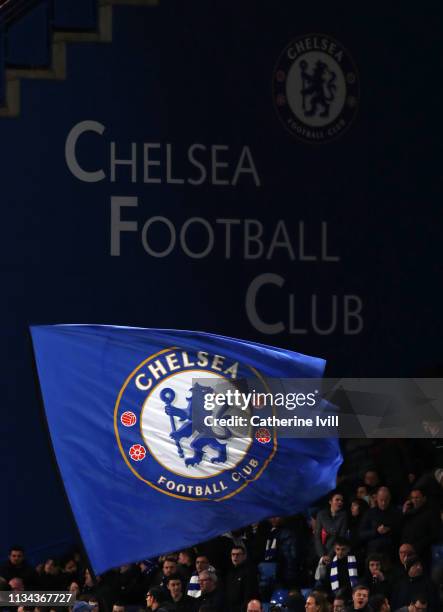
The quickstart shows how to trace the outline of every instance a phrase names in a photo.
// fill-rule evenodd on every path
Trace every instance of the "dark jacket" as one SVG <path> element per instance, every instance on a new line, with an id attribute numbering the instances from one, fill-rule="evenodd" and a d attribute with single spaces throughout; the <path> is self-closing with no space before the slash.
<path id="1" fill-rule="evenodd" d="M 421 575 L 414 578 L 408 576 L 393 585 L 393 589 L 391 601 L 391 609 L 395 610 L 416 600 L 419 595 L 424 595 L 428 602 L 428 612 L 439 612 L 440 608 L 439 603 L 438 589 L 434 582 L 430 578 L 425 575 Z"/>
<path id="2" fill-rule="evenodd" d="M 168 602 L 169 610 L 175 610 L 183 612 L 193 612 L 197 609 L 196 606 L 196 599 L 185 594 L 181 598 L 178 602 Z"/>
<path id="3" fill-rule="evenodd" d="M 209 605 L 215 608 L 219 612 L 226 612 L 227 608 L 225 598 L 222 592 L 219 588 L 217 588 L 210 593 L 202 593 L 201 596 L 195 599 L 196 603 L 197 603 L 196 607 L 197 611 L 201 606 L 205 605 Z"/>
<path id="4" fill-rule="evenodd" d="M 391 505 L 387 509 L 382 510 L 377 507 L 372 508 L 367 511 L 363 517 L 360 527 L 360 539 L 367 544 L 367 553 L 382 552 L 390 552 L 397 543 L 402 517 L 401 512 Z M 378 533 L 377 528 L 381 525 L 391 528 L 389 532 L 385 534 Z"/>
<path id="5" fill-rule="evenodd" d="M 232 612 L 242 612 L 246 607 L 249 600 L 259 598 L 259 592 L 256 567 L 246 561 L 243 563 L 230 569 L 226 577 L 225 584 L 225 588 L 228 608 Z"/>
<path id="6" fill-rule="evenodd" d="M 12 565 L 9 560 L 0 566 L 0 577 L 2 577 L 8 582 L 13 578 L 22 578 L 26 590 L 31 590 L 32 588 L 37 589 L 39 585 L 39 579 L 37 574 L 33 568 L 25 561 L 19 565 Z"/>
<path id="7" fill-rule="evenodd" d="M 362 580 L 358 581 L 362 584 L 366 586 L 370 589 L 370 596 L 379 594 L 389 599 L 391 593 L 392 585 L 389 579 L 385 577 L 385 580 L 376 580 L 369 572 L 365 574 Z"/>
<path id="8" fill-rule="evenodd" d="M 427 501 L 421 508 L 408 510 L 403 516 L 403 527 L 400 539 L 413 545 L 418 555 L 426 560 L 429 555 L 431 545 L 437 541 L 439 536 L 440 518 L 436 509 Z"/>
<path id="9" fill-rule="evenodd" d="M 347 516 L 345 510 L 341 510 L 333 516 L 328 508 L 319 511 L 316 518 L 315 537 L 315 548 L 318 556 L 321 557 L 325 555 L 333 556 L 333 550 L 335 542 L 337 536 L 346 537 L 347 533 Z"/>

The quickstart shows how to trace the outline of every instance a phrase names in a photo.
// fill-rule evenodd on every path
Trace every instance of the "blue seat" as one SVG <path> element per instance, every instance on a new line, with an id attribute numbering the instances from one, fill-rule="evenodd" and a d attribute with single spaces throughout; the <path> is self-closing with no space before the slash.
<path id="1" fill-rule="evenodd" d="M 302 588 L 300 591 L 305 600 L 306 600 L 309 595 L 312 591 L 314 589 L 310 588 Z"/>
<path id="2" fill-rule="evenodd" d="M 267 587 L 274 584 L 276 579 L 277 565 L 275 562 L 263 562 L 258 565 L 258 573 L 259 583 L 260 587 Z"/>

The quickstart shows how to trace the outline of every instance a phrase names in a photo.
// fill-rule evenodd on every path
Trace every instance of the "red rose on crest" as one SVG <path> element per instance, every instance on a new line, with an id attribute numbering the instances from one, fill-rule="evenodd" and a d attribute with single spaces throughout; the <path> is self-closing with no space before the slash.
<path id="1" fill-rule="evenodd" d="M 129 449 L 129 453 L 132 460 L 135 461 L 140 461 L 144 459 L 146 455 L 146 450 L 143 446 L 139 444 L 135 444 Z"/>

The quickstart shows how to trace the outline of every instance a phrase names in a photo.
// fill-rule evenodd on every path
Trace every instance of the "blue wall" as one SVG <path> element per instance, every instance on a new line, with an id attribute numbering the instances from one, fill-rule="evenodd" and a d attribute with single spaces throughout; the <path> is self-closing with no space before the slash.
<path id="1" fill-rule="evenodd" d="M 72 541 L 74 531 L 53 466 L 39 411 L 27 330 L 30 323 L 101 323 L 204 330 L 260 341 L 328 358 L 328 374 L 348 376 L 405 375 L 441 360 L 442 307 L 440 237 L 441 230 L 440 141 L 436 128 L 440 115 L 440 98 L 435 93 L 441 64 L 437 15 L 403 6 L 401 14 L 385 3 L 383 13 L 351 3 L 339 10 L 335 4 L 253 1 L 160 0 L 158 7 L 114 6 L 113 43 L 76 42 L 68 43 L 66 80 L 22 79 L 20 117 L 0 119 L 2 239 L 0 243 L 3 288 L 0 352 L 3 396 L 2 436 L 8 493 L 2 505 L 7 527 L 0 552 L 3 557 L 10 543 L 24 542 L 33 560 Z M 284 128 L 273 101 L 276 63 L 292 40 L 303 39 L 314 31 L 344 45 L 347 61 L 356 67 L 359 87 L 356 117 L 347 130 L 331 141 L 309 144 Z M 87 120 L 104 132 L 86 131 L 76 140 L 75 159 L 85 172 L 104 170 L 104 180 L 85 182 L 69 169 L 64 151 L 70 132 Z M 111 255 L 111 199 L 130 198 L 120 217 L 135 224 L 119 235 L 114 217 L 115 254 Z M 154 258 L 143 246 L 142 229 L 147 219 L 160 216 L 168 220 L 153 223 L 147 234 L 148 247 L 159 252 L 168 248 L 171 223 L 176 228 L 177 244 L 167 256 Z M 214 247 L 204 257 L 192 258 L 180 247 L 180 232 L 187 220 L 197 217 L 204 221 L 191 223 L 184 237 L 189 251 L 202 253 L 208 243 L 208 223 L 214 234 Z M 246 259 L 245 247 L 258 254 L 261 242 L 243 240 L 248 218 L 250 233 L 263 226 L 263 256 Z M 135 143 L 137 166 L 119 165 L 111 177 L 112 141 L 118 158 L 130 158 Z M 149 175 L 161 181 L 144 183 L 143 144 L 149 142 Z M 232 244 L 227 258 L 226 220 L 231 218 Z M 218 164 L 213 185 L 211 154 Z M 261 283 L 252 309 L 252 290 Z M 359 314 L 345 316 L 345 305 Z M 278 325 L 268 334 L 263 324 Z"/>

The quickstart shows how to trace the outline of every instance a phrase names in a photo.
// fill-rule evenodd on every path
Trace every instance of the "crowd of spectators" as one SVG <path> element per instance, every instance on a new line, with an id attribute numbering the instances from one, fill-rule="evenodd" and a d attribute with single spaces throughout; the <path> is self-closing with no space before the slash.
<path id="1" fill-rule="evenodd" d="M 314 508 L 301 515 L 271 518 L 262 522 L 156 559 L 146 559 L 111 570 L 100 576 L 93 576 L 83 556 L 76 552 L 61 560 L 49 559 L 34 568 L 26 562 L 24 549 L 19 546 L 12 546 L 7 561 L 0 566 L 0 590 L 68 590 L 76 593 L 77 601 L 73 612 L 123 612 L 180 610 L 184 612 L 262 612 L 276 609 L 315 612 L 352 612 L 356 610 L 376 612 L 441 612 L 443 608 L 443 439 L 430 440 L 342 441 L 344 460 L 335 489 Z"/>

